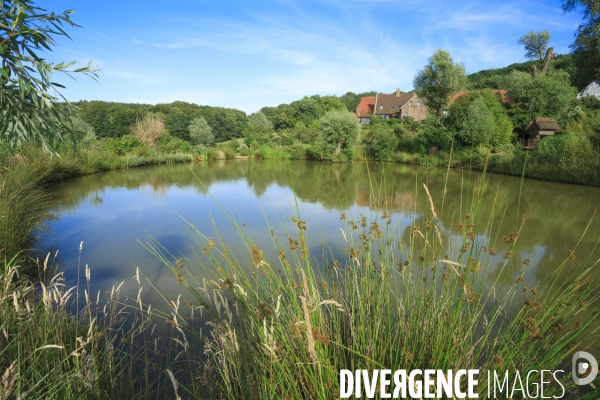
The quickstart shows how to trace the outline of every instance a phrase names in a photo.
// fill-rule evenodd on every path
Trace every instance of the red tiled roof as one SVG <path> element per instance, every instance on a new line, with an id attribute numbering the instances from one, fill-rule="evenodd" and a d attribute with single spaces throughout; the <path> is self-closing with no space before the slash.
<path id="1" fill-rule="evenodd" d="M 508 101 L 507 95 L 507 91 L 503 89 L 499 90 L 492 90 L 493 93 L 499 93 L 501 96 L 501 100 L 503 103 L 507 103 Z M 461 91 L 459 92 L 454 94 L 450 100 L 450 105 L 460 97 L 471 92 L 472 91 Z"/>
<path id="2" fill-rule="evenodd" d="M 369 96 L 365 97 L 362 97 L 355 114 L 358 117 L 365 117 L 372 116 L 375 103 L 375 96 Z"/>

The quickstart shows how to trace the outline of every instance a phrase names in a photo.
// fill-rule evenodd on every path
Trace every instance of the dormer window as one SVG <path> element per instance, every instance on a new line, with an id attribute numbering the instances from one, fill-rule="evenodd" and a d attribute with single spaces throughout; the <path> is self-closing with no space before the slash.
<path id="1" fill-rule="evenodd" d="M 413 101 L 411 101 L 413 100 L 409 101 L 409 106 L 412 107 L 413 105 Z"/>
<path id="2" fill-rule="evenodd" d="M 393 109 L 396 107 L 393 105 L 390 107 Z"/>
<path id="3" fill-rule="evenodd" d="M 379 109 L 382 110 L 383 108 L 383 106 L 379 106 Z"/>

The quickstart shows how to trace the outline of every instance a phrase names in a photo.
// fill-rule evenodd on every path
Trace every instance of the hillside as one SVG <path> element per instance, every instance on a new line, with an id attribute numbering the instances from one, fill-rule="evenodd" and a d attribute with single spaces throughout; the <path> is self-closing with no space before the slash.
<path id="1" fill-rule="evenodd" d="M 467 75 L 468 85 L 468 90 L 489 88 L 492 89 L 502 89 L 502 79 L 514 70 L 526 72 L 530 72 L 530 65 L 535 64 L 539 66 L 539 61 L 535 61 L 529 61 L 521 63 L 515 63 L 502 68 L 484 70 Z M 571 54 L 555 55 L 550 65 L 550 70 L 554 69 L 566 71 L 571 78 L 571 84 L 575 87 L 575 75 L 576 69 L 573 58 Z"/>

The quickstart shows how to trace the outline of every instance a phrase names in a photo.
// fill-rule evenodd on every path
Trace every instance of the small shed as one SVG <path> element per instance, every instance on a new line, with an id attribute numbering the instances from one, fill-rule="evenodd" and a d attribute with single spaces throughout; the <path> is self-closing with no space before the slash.
<path id="1" fill-rule="evenodd" d="M 555 120 L 551 118 L 538 117 L 531 121 L 525 129 L 528 133 L 528 137 L 543 136 L 547 136 L 554 135 L 555 131 L 560 130 L 559 126 Z"/>
<path id="2" fill-rule="evenodd" d="M 525 129 L 526 133 L 524 137 L 520 139 L 522 145 L 524 150 L 534 150 L 541 139 L 547 136 L 554 135 L 555 131 L 560 130 L 559 126 L 555 120 L 551 118 L 538 117 L 529 123 Z"/>

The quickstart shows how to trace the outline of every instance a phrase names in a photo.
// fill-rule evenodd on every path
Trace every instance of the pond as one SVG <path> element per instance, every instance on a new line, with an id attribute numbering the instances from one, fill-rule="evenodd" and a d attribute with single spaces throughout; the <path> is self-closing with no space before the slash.
<path id="1" fill-rule="evenodd" d="M 207 237 L 221 237 L 232 248 L 242 247 L 238 231 L 229 218 L 235 219 L 242 230 L 264 249 L 267 259 L 277 259 L 270 232 L 285 238 L 285 232 L 293 231 L 295 225 L 290 219 L 298 213 L 306 223 L 311 255 L 318 263 L 322 255 L 322 243 L 340 250 L 346 245 L 340 228 L 347 231 L 350 219 L 357 221 L 363 214 L 369 219 L 387 209 L 392 218 L 395 240 L 407 244 L 416 227 L 421 227 L 431 210 L 423 184 L 428 187 L 445 240 L 458 240 L 462 233 L 472 228 L 477 242 L 490 248 L 490 277 L 505 261 L 504 257 L 512 247 L 510 234 L 520 230 L 514 249 L 509 272 L 501 279 L 514 282 L 523 272 L 524 264 L 530 264 L 524 274 L 525 286 L 532 287 L 553 271 L 571 254 L 563 279 L 590 259 L 597 260 L 600 254 L 594 246 L 600 235 L 600 216 L 593 217 L 600 203 L 600 188 L 553 183 L 464 170 L 451 170 L 382 163 L 326 164 L 304 161 L 239 160 L 198 163 L 190 167 L 183 165 L 156 166 L 109 172 L 65 181 L 54 185 L 51 190 L 54 219 L 48 221 L 50 234 L 42 238 L 37 247 L 59 249 L 57 263 L 71 285 L 84 276 L 83 270 L 86 263 L 91 268 L 91 297 L 102 296 L 125 280 L 122 290 L 127 296 L 136 297 L 139 288 L 132 278 L 138 267 L 143 277 L 144 301 L 157 306 L 164 301 L 150 283 L 163 295 L 175 296 L 183 292 L 174 275 L 142 245 L 155 240 L 173 254 L 194 258 L 199 249 L 190 231 L 190 223 Z M 471 212 L 475 226 L 471 227 L 461 222 Z M 343 212 L 348 216 L 347 220 L 340 219 Z M 599 268 L 593 275 L 600 278 Z"/>

